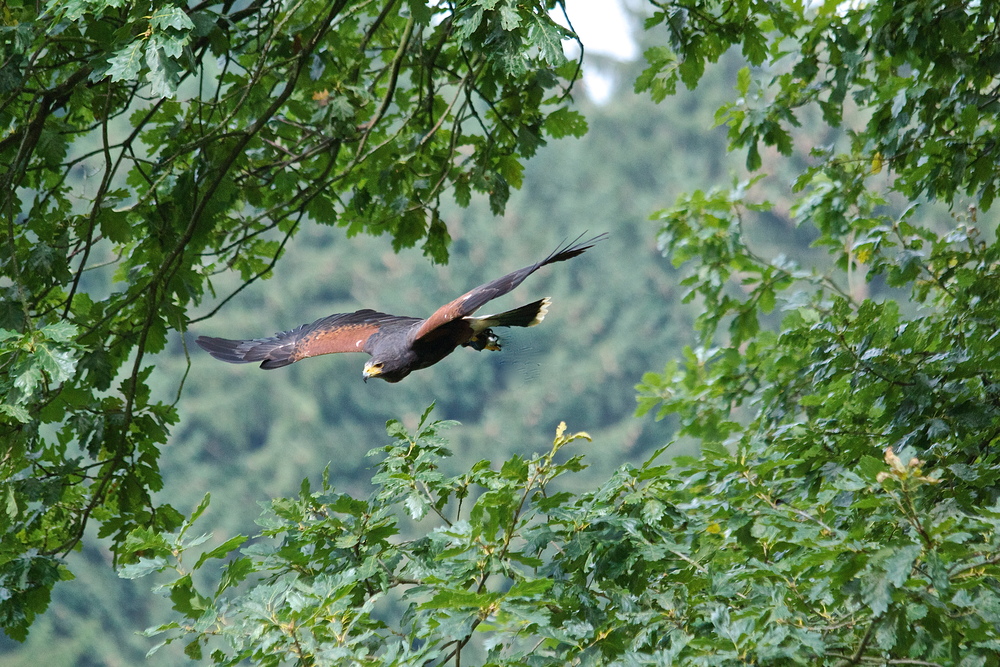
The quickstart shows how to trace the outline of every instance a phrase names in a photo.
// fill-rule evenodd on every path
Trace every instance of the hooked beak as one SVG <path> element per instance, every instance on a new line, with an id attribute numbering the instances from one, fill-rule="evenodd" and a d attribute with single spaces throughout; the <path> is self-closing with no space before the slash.
<path id="1" fill-rule="evenodd" d="M 381 367 L 373 366 L 370 362 L 365 364 L 363 371 L 363 381 L 366 383 L 369 378 L 377 376 L 381 373 Z"/>

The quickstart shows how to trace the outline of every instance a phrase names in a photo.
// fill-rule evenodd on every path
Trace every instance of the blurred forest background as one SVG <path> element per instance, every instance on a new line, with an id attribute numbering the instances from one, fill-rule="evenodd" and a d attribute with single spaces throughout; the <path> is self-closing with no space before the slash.
<path id="1" fill-rule="evenodd" d="M 410 427 L 432 401 L 436 418 L 458 420 L 463 425 L 450 432 L 456 472 L 481 459 L 544 451 L 558 422 L 589 432 L 595 441 L 584 449 L 589 470 L 580 479 L 600 480 L 625 461 L 640 462 L 671 438 L 671 422 L 635 417 L 636 385 L 645 371 L 658 370 L 691 340 L 692 307 L 680 303 L 674 270 L 658 249 L 651 212 L 672 202 L 679 192 L 712 184 L 729 185 L 742 168 L 739 156 L 726 154 L 725 128 L 714 128 L 713 113 L 732 90 L 741 61 L 730 57 L 706 76 L 696 93 L 684 91 L 658 105 L 630 90 L 643 65 L 594 54 L 586 62 L 612 89 L 599 104 L 582 89 L 574 95 L 590 126 L 586 137 L 549 142 L 526 166 L 523 187 L 513 195 L 502 220 L 480 199 L 467 209 L 453 208 L 446 222 L 453 239 L 448 265 L 432 266 L 417 248 L 394 253 L 386 238 L 347 237 L 343 229 L 312 225 L 300 232 L 270 278 L 245 288 L 209 321 L 194 325 L 186 342 L 176 338 L 158 358 L 158 392 L 164 401 L 179 393 L 179 421 L 161 458 L 164 486 L 157 498 L 187 513 L 211 490 L 213 502 L 200 527 L 221 538 L 251 531 L 262 501 L 296 492 L 303 477 L 318 480 L 326 466 L 337 489 L 364 497 L 369 492 L 372 462 L 364 453 L 386 442 L 385 421 L 396 417 Z M 218 363 L 193 345 L 195 335 L 259 338 L 332 313 L 368 307 L 392 313 L 423 316 L 471 287 L 538 260 L 568 238 L 607 231 L 611 238 L 576 260 L 541 270 L 496 305 L 499 311 L 549 294 L 555 302 L 543 326 L 501 333 L 502 353 L 463 350 L 395 385 L 361 381 L 362 355 L 331 356 L 275 371 Z M 0 660 L 6 665 L 139 665 L 155 641 L 136 633 L 162 620 L 170 602 L 149 594 L 149 582 L 118 579 L 109 554 L 93 541 L 68 559 L 78 581 L 55 589 L 51 608 L 34 624 L 24 645 L 0 636 Z M 785 221 L 774 219 L 772 228 L 756 230 L 761 251 L 805 252 L 809 241 Z M 156 653 L 149 665 L 187 664 L 177 647 Z M 213 283 L 219 302 L 240 285 L 220 278 Z M 476 448 L 482 442 L 492 442 L 493 452 Z"/>

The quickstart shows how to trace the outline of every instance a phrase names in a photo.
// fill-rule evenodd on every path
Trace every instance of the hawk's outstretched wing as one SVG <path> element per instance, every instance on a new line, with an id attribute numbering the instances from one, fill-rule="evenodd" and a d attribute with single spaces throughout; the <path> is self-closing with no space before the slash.
<path id="1" fill-rule="evenodd" d="M 387 324 L 399 322 L 415 322 L 414 318 L 394 316 L 368 309 L 364 309 L 351 313 L 334 314 L 285 332 L 278 333 L 274 337 L 249 340 L 238 340 L 201 336 L 195 342 L 217 359 L 231 363 L 248 363 L 261 361 L 261 368 L 268 369 L 281 368 L 304 358 L 325 354 L 348 352 L 370 352 L 365 347 L 371 335 Z"/>
<path id="2" fill-rule="evenodd" d="M 424 321 L 415 334 L 415 339 L 419 340 L 438 328 L 452 321 L 470 315 L 487 302 L 508 293 L 518 286 L 529 275 L 545 265 L 567 260 L 579 255 L 600 241 L 607 237 L 606 233 L 580 243 L 578 238 L 564 247 L 556 250 L 543 260 L 477 287 L 438 309 Z"/>

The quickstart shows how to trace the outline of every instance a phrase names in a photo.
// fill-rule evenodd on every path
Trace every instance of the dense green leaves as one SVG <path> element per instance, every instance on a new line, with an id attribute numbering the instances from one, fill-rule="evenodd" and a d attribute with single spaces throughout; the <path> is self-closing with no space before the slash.
<path id="1" fill-rule="evenodd" d="M 569 106 L 569 89 L 580 68 L 566 62 L 560 43 L 574 36 L 550 18 L 555 2 L 409 2 L 349 3 L 338 0 L 205 4 L 131 3 L 99 0 L 55 0 L 46 4 L 16 2 L 5 4 L 0 57 L 0 362 L 0 434 L 5 452 L 0 471 L 7 507 L 0 540 L 1 614 L 4 627 L 21 637 L 61 569 L 61 557 L 78 546 L 88 523 L 99 522 L 98 535 L 114 537 L 116 552 L 125 534 L 136 528 L 171 531 L 179 527 L 180 514 L 150 496 L 162 486 L 157 461 L 176 411 L 150 391 L 151 355 L 164 350 L 171 335 L 187 330 L 190 309 L 214 294 L 213 276 L 233 271 L 246 283 L 266 277 L 304 221 L 341 225 L 355 233 L 390 234 L 395 249 L 421 244 L 434 261 L 446 261 L 450 236 L 438 211 L 454 188 L 458 202 L 468 204 L 471 192 L 488 194 L 495 213 L 503 212 L 511 187 L 521 186 L 523 161 L 550 137 L 580 135 L 586 126 Z M 34 567 L 50 574 L 25 576 Z"/>
<path id="2" fill-rule="evenodd" d="M 855 128 L 843 154 L 837 146 L 811 142 L 816 155 L 832 162 L 891 170 L 896 177 L 891 187 L 911 199 L 940 198 L 950 203 L 963 194 L 976 197 L 982 210 L 989 209 L 996 192 L 996 122 L 998 61 L 995 13 L 983 5 L 920 0 L 912 2 L 729 3 L 696 7 L 680 2 L 674 12 L 683 18 L 669 23 L 661 13 L 652 22 L 670 25 L 672 57 L 652 57 L 639 89 L 668 85 L 680 74 L 691 88 L 698 80 L 682 76 L 685 67 L 698 73 L 704 62 L 716 60 L 724 47 L 739 45 L 752 65 L 760 65 L 767 56 L 775 66 L 758 71 L 758 86 L 741 86 L 742 98 L 720 110 L 720 118 L 729 125 L 733 147 L 748 148 L 747 166 L 753 170 L 761 167 L 760 145 L 772 146 L 785 155 L 792 153 L 791 137 L 805 108 L 816 105 L 827 123 L 838 128 L 846 118 Z M 681 67 L 669 66 L 675 57 Z M 701 30 L 712 36 L 701 40 Z M 785 48 L 790 41 L 797 49 Z"/>
<path id="3" fill-rule="evenodd" d="M 238 536 L 200 555 L 190 572 L 184 564 L 202 540 L 183 538 L 190 525 L 156 543 L 139 530 L 125 544 L 143 557 L 121 570 L 127 578 L 168 571 L 176 576 L 160 588 L 169 594 L 180 619 L 149 631 L 186 642 L 189 654 L 201 655 L 205 646 L 216 664 L 235 664 L 247 659 L 260 664 L 280 664 L 290 655 L 300 662 L 383 661 L 389 664 L 422 664 L 446 661 L 463 651 L 473 635 L 513 638 L 548 621 L 545 598 L 554 582 L 535 576 L 546 541 L 523 538 L 540 527 L 541 505 L 552 511 L 554 498 L 546 498 L 546 488 L 556 477 L 580 469 L 579 457 L 556 463 L 559 450 L 587 434 L 567 435 L 561 426 L 549 454 L 528 460 L 512 459 L 497 470 L 484 460 L 467 474 L 449 478 L 438 471 L 442 457 L 448 454 L 440 432 L 452 424 L 431 421 L 428 408 L 412 436 L 395 420 L 386 426 L 393 443 L 370 453 L 384 455 L 374 479 L 379 489 L 364 502 L 334 491 L 326 480 L 317 492 L 304 482 L 299 498 L 275 499 L 261 520 L 262 534 L 227 565 L 215 593 L 206 597 L 193 586 L 191 574 L 209 560 L 235 551 L 246 539 Z M 422 520 L 431 511 L 436 525 L 419 539 L 400 539 L 404 509 L 412 519 Z M 221 594 L 251 576 L 256 583 L 245 593 L 232 598 Z M 500 651 L 501 642 L 491 638 L 490 654 Z"/>
<path id="4" fill-rule="evenodd" d="M 720 540 L 712 564 L 722 565 L 712 582 L 734 597 L 703 617 L 732 647 L 704 647 L 712 665 L 733 662 L 996 664 L 995 587 L 997 494 L 995 445 L 1000 429 L 996 390 L 1000 315 L 990 295 L 1000 290 L 995 233 L 978 219 L 992 201 L 996 171 L 989 147 L 999 126 L 988 108 L 997 78 L 930 61 L 927 49 L 950 62 L 973 62 L 991 49 L 980 44 L 995 29 L 996 17 L 979 15 L 979 6 L 918 2 L 842 4 L 805 7 L 737 3 L 690 9 L 672 43 L 676 54 L 654 53 L 641 85 L 654 93 L 672 85 L 671 58 L 712 60 L 715 52 L 691 36 L 704 29 L 746 49 L 763 40 L 774 61 L 768 70 L 741 69 L 736 86 L 741 98 L 721 109 L 716 119 L 729 125 L 732 146 L 746 148 L 751 171 L 764 165 L 763 145 L 774 147 L 768 165 L 796 184 L 792 193 L 756 178 L 727 190 L 694 192 L 657 215 L 662 249 L 685 271 L 686 299 L 702 304 L 697 343 L 662 373 L 648 373 L 640 386 L 639 411 L 680 417 L 682 434 L 699 439 L 706 459 L 688 462 L 688 485 L 702 484 L 695 507 L 715 508 L 703 530 Z M 764 254 L 754 249 L 761 224 L 785 217 L 785 228 L 807 228 L 829 258 Z M 847 129 L 843 140 L 811 149 L 815 162 L 790 167 L 775 156 L 818 142 L 795 129 L 813 104 L 830 126 Z M 961 192 L 978 197 L 967 210 L 941 215 L 942 207 L 920 208 L 899 199 L 939 198 L 950 205 Z M 727 32 L 725 25 L 749 10 L 756 13 L 743 29 Z M 966 616 L 972 599 L 983 601 L 983 615 Z M 797 46 L 779 61 L 776 56 L 793 41 Z M 760 201 L 763 189 L 780 203 Z M 968 168 L 983 159 L 991 169 Z"/>
<path id="5" fill-rule="evenodd" d="M 52 6 L 61 31 L 10 30 L 2 83 L 26 111 L 0 146 L 13 166 L 0 174 L 25 201 L 7 199 L 0 363 L 9 370 L 2 409 L 13 445 L 5 461 L 4 624 L 20 637 L 64 571 L 58 556 L 78 543 L 84 521 L 99 518 L 101 534 L 114 537 L 123 577 L 157 576 L 174 615 L 148 633 L 183 646 L 188 658 L 222 664 L 361 664 L 996 665 L 1000 641 L 999 346 L 1000 249 L 988 211 L 996 190 L 996 18 L 988 5 L 930 1 L 874 3 L 654 2 L 646 67 L 635 86 L 658 100 L 701 81 L 711 63 L 740 54 L 732 73 L 736 96 L 714 114 L 751 170 L 777 173 L 694 190 L 657 215 L 659 245 L 682 273 L 683 299 L 700 307 L 694 342 L 639 385 L 639 412 L 675 417 L 681 442 L 698 444 L 699 456 L 626 465 L 590 490 L 577 481 L 584 461 L 562 450 L 573 438 L 560 429 L 547 455 L 486 461 L 446 474 L 447 441 L 427 410 L 411 430 L 391 420 L 370 496 L 303 484 L 299 496 L 271 501 L 253 538 L 191 536 L 208 498 L 188 519 L 149 498 L 159 484 L 156 455 L 176 414 L 148 391 L 149 360 L 210 288 L 212 272 L 233 269 L 247 282 L 266 275 L 304 219 L 391 234 L 396 249 L 422 242 L 429 256 L 443 260 L 449 235 L 438 209 L 447 187 L 462 205 L 479 191 L 497 212 L 524 178 L 521 161 L 549 138 L 580 134 L 587 125 L 564 101 L 577 65 L 561 61 L 561 29 L 535 4 L 492 0 L 459 4 L 317 5 L 178 10 L 80 2 Z M 72 166 L 85 163 L 87 140 L 102 183 L 86 198 L 70 189 Z M 58 83 L 46 82 L 27 55 L 57 59 L 76 73 Z M 66 54 L 100 37 L 112 47 L 86 58 Z M 107 130 L 127 112 L 132 135 L 111 141 Z M 115 274 L 84 271 L 110 260 Z M 65 34 L 83 38 L 46 51 Z M 784 238 L 811 241 L 811 253 Z"/>
<path id="6" fill-rule="evenodd" d="M 807 459 L 781 458 L 774 443 L 757 437 L 734 457 L 723 449 L 667 465 L 625 466 L 596 491 L 564 492 L 582 467 L 580 455 L 558 462 L 562 448 L 587 434 L 567 435 L 561 425 L 549 454 L 492 465 L 484 460 L 460 476 L 439 473 L 446 448 L 440 432 L 451 423 L 431 422 L 427 411 L 413 434 L 390 421 L 391 445 L 371 452 L 385 456 L 374 479 L 378 489 L 364 502 L 335 492 L 326 481 L 317 492 L 304 483 L 300 497 L 275 500 L 261 520 L 262 534 L 237 553 L 242 536 L 201 554 L 193 569 L 229 550 L 233 556 L 214 595 L 199 593 L 184 565 L 195 557 L 197 541 L 168 540 L 122 574 L 130 577 L 158 571 L 173 575 L 161 587 L 173 599 L 178 618 L 149 631 L 217 663 L 450 664 L 454 659 L 500 665 L 593 663 L 608 664 L 838 664 L 854 655 L 888 655 L 954 665 L 956 657 L 994 665 L 1000 591 L 996 553 L 1000 546 L 1000 504 L 967 512 L 938 493 L 953 480 L 924 472 L 920 460 L 902 461 L 888 449 L 882 460 L 869 456 L 855 469 L 831 465 L 806 483 L 799 469 Z M 220 595 L 238 580 L 254 584 L 234 597 Z M 424 521 L 410 527 L 404 515 Z"/>

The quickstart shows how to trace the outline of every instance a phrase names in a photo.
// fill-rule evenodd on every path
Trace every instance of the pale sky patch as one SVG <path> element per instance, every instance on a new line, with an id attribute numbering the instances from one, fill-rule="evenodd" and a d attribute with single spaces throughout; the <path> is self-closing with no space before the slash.
<path id="1" fill-rule="evenodd" d="M 586 54 L 598 54 L 623 61 L 633 60 L 638 57 L 638 48 L 631 35 L 631 26 L 619 0 L 566 0 L 566 8 L 571 22 L 583 44 Z M 613 92 L 614 80 L 609 74 L 601 72 L 599 68 L 585 64 L 583 78 L 585 89 L 589 97 L 597 103 L 607 102 Z M 565 42 L 566 53 L 571 57 L 578 57 L 580 47 L 574 42 Z M 561 13 L 557 12 L 553 15 L 558 22 L 565 23 Z"/>

